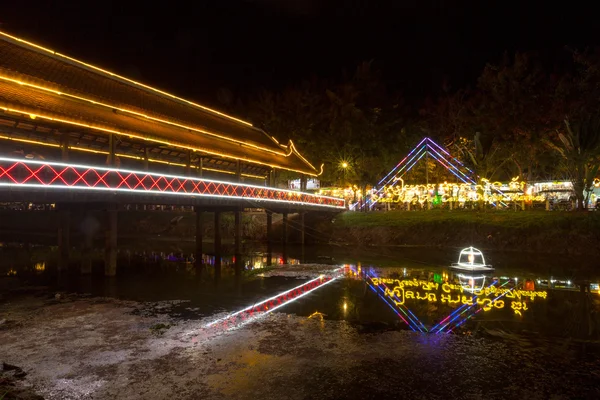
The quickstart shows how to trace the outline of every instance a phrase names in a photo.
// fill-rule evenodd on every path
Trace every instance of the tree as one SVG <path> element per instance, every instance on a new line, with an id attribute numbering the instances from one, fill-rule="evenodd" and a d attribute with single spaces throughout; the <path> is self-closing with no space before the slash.
<path id="1" fill-rule="evenodd" d="M 585 120 L 580 120 L 577 124 L 572 125 L 567 117 L 564 121 L 565 129 L 563 132 L 558 132 L 558 137 L 560 141 L 560 145 L 547 141 L 548 146 L 556 151 L 561 155 L 563 168 L 572 183 L 577 202 L 577 209 L 582 211 L 587 209 L 592 185 L 600 166 L 600 115 L 588 116 Z"/>
<path id="2" fill-rule="evenodd" d="M 561 156 L 561 166 L 564 172 L 572 181 L 579 212 L 587 209 L 591 188 L 600 166 L 600 111 L 597 106 L 600 102 L 600 53 L 574 53 L 575 73 L 564 76 L 557 88 L 555 95 L 556 112 L 565 115 L 563 126 L 557 130 L 553 140 L 545 139 L 544 142 Z"/>
<path id="3" fill-rule="evenodd" d="M 366 62 L 359 65 L 353 74 L 336 83 L 320 81 L 308 81 L 279 93 L 262 91 L 258 97 L 249 101 L 241 113 L 254 121 L 258 121 L 264 130 L 280 138 L 290 138 L 315 166 L 325 162 L 325 172 L 320 178 L 323 184 L 340 184 L 344 175 L 348 183 L 364 187 L 377 181 L 398 159 L 400 153 L 398 149 L 403 145 L 403 104 L 399 97 L 387 93 L 386 89 L 371 62 Z M 342 162 L 347 162 L 349 167 L 344 169 L 338 168 Z"/>
<path id="4" fill-rule="evenodd" d="M 545 69 L 540 66 L 535 55 L 530 53 L 516 53 L 512 59 L 505 57 L 504 62 L 499 65 L 487 64 L 478 81 L 478 93 L 471 103 L 474 125 L 481 134 L 481 140 L 484 144 L 484 152 L 495 153 L 497 159 L 490 162 L 498 167 L 497 174 L 502 168 L 506 174 L 501 179 L 508 179 L 518 175 L 524 180 L 532 181 L 553 172 L 548 170 L 555 165 L 548 157 L 548 149 L 541 145 L 542 139 L 561 125 L 561 117 L 555 113 L 554 94 L 558 82 Z"/>

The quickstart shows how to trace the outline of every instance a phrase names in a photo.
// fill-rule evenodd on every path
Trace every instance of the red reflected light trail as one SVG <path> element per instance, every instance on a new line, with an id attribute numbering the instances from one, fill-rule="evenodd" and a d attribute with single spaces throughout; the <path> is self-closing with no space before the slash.
<path id="1" fill-rule="evenodd" d="M 249 200 L 315 206 L 327 208 L 345 209 L 345 200 L 337 198 L 281 189 L 252 185 L 180 176 L 166 175 L 137 171 L 92 166 L 7 158 L 0 157 L 0 186 L 71 190 L 94 190 L 99 191 L 145 193 L 167 195 L 176 195 Z"/>
<path id="2" fill-rule="evenodd" d="M 215 330 L 218 332 L 223 332 L 240 327 L 245 324 L 264 316 L 294 301 L 299 299 L 320 288 L 335 281 L 343 275 L 343 266 L 333 271 L 327 276 L 323 275 L 296 287 L 281 293 L 229 315 L 211 322 L 201 327 L 201 330 Z"/>

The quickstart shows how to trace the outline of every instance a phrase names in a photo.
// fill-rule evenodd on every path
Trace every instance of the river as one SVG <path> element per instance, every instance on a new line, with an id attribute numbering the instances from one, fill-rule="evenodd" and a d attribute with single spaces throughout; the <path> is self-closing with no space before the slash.
<path id="1" fill-rule="evenodd" d="M 464 281 L 446 267 L 457 258 L 459 249 L 404 248 L 364 249 L 329 247 L 290 249 L 291 262 L 303 264 L 249 270 L 241 286 L 236 286 L 227 266 L 218 287 L 209 278 L 199 282 L 188 259 L 192 249 L 180 248 L 173 255 L 171 245 L 157 244 L 154 252 L 141 252 L 133 247 L 120 249 L 118 277 L 102 278 L 99 264 L 94 275 L 85 277 L 73 274 L 60 281 L 52 269 L 52 249 L 5 246 L 0 249 L 4 271 L 15 271 L 5 281 L 0 310 L 0 361 L 19 366 L 29 375 L 17 383 L 49 399 L 88 398 L 264 398 L 271 399 L 346 398 L 480 398 L 492 396 L 541 398 L 599 398 L 600 356 L 598 311 L 600 306 L 594 260 L 573 257 L 486 253 L 486 261 L 496 268 L 484 281 Z M 246 265 L 262 267 L 261 246 L 246 247 Z M 241 318 L 236 312 L 258 304 Z"/>

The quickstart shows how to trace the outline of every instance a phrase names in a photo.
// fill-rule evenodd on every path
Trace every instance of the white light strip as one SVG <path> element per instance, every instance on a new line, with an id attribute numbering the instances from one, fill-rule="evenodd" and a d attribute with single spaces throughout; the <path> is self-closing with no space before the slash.
<path id="1" fill-rule="evenodd" d="M 219 195 L 195 193 L 177 192 L 164 192 L 157 190 L 139 190 L 119 188 L 96 187 L 78 186 L 54 186 L 38 184 L 26 184 L 4 183 L 0 183 L 0 187 L 16 187 L 14 188 L 24 187 L 50 189 L 70 189 L 89 190 L 115 192 L 124 192 L 135 193 L 139 195 L 146 194 L 173 195 L 190 196 L 216 198 L 235 200 L 243 200 L 257 202 L 270 202 L 308 206 L 323 207 L 338 209 L 343 209 L 346 207 L 324 204 L 287 200 L 273 199 L 252 197 L 234 196 Z"/>
<path id="2" fill-rule="evenodd" d="M 145 171 L 140 171 L 121 169 L 75 164 L 71 164 L 56 162 L 51 163 L 43 161 L 15 159 L 11 158 L 0 157 L 0 161 L 5 161 L 17 163 L 55 166 L 90 169 L 98 171 L 107 171 L 119 173 L 129 173 L 148 176 L 168 178 L 201 182 L 231 185 L 243 188 L 254 188 L 262 190 L 271 190 L 296 195 L 299 193 L 316 199 L 320 198 L 338 201 L 343 200 L 338 198 L 329 196 L 322 196 L 309 193 L 255 185 L 241 184 L 235 182 L 231 182 L 172 175 L 159 174 Z M 258 200 L 278 201 L 280 202 L 301 204 L 314 204 L 304 202 L 269 199 L 264 199 L 251 197 L 231 196 L 206 195 L 198 193 L 191 193 L 167 192 L 151 190 L 138 190 L 115 188 L 98 188 L 69 186 L 65 185 L 58 188 L 69 188 L 88 189 L 118 191 L 131 191 L 137 193 L 144 193 L 177 194 L 201 196 L 208 196 L 228 198 L 238 198 Z M 18 186 L 51 188 L 51 185 L 33 184 L 4 184 L 0 183 L 3 186 Z M 345 199 L 344 206 L 335 206 L 319 204 L 314 205 L 333 207 L 342 209 L 345 208 Z"/>

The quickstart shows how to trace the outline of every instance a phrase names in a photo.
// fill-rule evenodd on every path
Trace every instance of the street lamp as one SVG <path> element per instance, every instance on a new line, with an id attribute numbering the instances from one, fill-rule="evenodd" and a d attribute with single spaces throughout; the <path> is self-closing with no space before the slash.
<path id="1" fill-rule="evenodd" d="M 346 170 L 348 169 L 349 165 L 347 161 L 342 161 L 340 164 L 340 166 L 343 171 L 343 179 L 342 186 L 345 186 L 346 182 Z"/>

